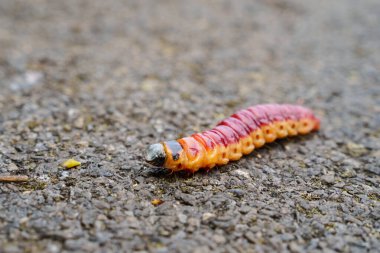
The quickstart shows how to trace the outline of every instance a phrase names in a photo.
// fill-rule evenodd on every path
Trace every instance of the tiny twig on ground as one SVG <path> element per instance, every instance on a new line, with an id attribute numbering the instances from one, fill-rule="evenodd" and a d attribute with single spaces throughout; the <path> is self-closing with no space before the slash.
<path id="1" fill-rule="evenodd" d="M 0 174 L 0 182 L 25 182 L 29 180 L 29 177 L 28 176 L 20 175 L 13 175 L 1 176 Z"/>

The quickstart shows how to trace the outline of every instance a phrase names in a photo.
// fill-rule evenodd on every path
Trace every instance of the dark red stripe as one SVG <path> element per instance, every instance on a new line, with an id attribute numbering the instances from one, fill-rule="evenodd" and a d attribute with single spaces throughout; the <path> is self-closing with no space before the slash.
<path id="1" fill-rule="evenodd" d="M 245 110 L 241 110 L 230 116 L 237 119 L 241 121 L 249 130 L 251 132 L 259 128 L 259 124 L 255 121 L 253 116 L 250 111 Z"/>
<path id="2" fill-rule="evenodd" d="M 270 122 L 281 121 L 285 120 L 284 119 L 280 112 L 280 106 L 276 105 L 265 105 L 260 108 L 261 109 L 266 113 L 267 117 Z"/>
<path id="3" fill-rule="evenodd" d="M 282 105 L 281 108 L 281 113 L 286 120 L 297 120 L 297 117 L 294 115 L 292 106 L 290 105 Z"/>
<path id="4" fill-rule="evenodd" d="M 261 107 L 263 106 L 256 106 L 254 107 L 250 107 L 246 109 L 250 112 L 251 112 L 252 116 L 254 117 L 255 121 L 259 123 L 260 126 L 267 125 L 270 123 L 265 112 Z"/>
<path id="5" fill-rule="evenodd" d="M 220 136 L 220 134 L 213 132 L 210 130 L 204 132 L 201 134 L 210 138 L 214 141 L 214 143 L 218 145 L 222 145 L 227 146 L 228 144 L 226 140 L 223 136 Z"/>
<path id="6" fill-rule="evenodd" d="M 231 128 L 227 126 L 223 126 L 221 125 L 216 127 L 210 131 L 212 131 L 216 132 L 223 136 L 227 142 L 227 145 L 232 143 L 236 143 L 239 142 L 239 137 L 237 133 Z"/>
<path id="7" fill-rule="evenodd" d="M 193 134 L 192 137 L 202 144 L 206 149 L 214 149 L 216 145 L 212 138 L 211 138 L 207 136 L 202 133 L 195 133 L 197 134 Z"/>
<path id="8" fill-rule="evenodd" d="M 241 121 L 235 118 L 231 117 L 228 118 L 220 122 L 218 125 L 223 125 L 227 126 L 231 128 L 242 138 L 247 136 L 250 132 L 246 125 Z"/>

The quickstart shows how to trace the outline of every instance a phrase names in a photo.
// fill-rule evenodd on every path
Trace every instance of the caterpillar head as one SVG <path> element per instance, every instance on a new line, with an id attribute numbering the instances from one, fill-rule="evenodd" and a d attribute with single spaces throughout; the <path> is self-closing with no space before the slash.
<path id="1" fill-rule="evenodd" d="M 147 162 L 152 165 L 159 167 L 163 167 L 165 163 L 166 158 L 166 154 L 164 148 L 164 146 L 160 143 L 156 143 L 158 144 L 153 144 L 148 147 L 145 158 L 146 162 Z"/>

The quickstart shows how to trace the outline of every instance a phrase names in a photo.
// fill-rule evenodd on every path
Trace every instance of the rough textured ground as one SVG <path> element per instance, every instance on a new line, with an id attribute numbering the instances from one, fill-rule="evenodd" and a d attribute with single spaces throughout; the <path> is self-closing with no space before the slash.
<path id="1" fill-rule="evenodd" d="M 222 1 L 95 1 L 1 0 L 0 8 L 0 175 L 28 175 L 32 181 L 15 184 L 0 183 L 0 252 L 132 252 L 350 252 L 378 252 L 380 245 L 380 29 L 380 2 L 376 0 L 306 1 L 302 0 Z M 168 175 L 165 171 L 149 168 L 142 160 L 144 149 L 150 143 L 178 137 L 211 127 L 219 120 L 240 108 L 264 102 L 301 103 L 314 109 L 323 122 L 321 131 L 313 135 L 279 141 L 253 153 L 239 161 L 206 173 Z M 65 170 L 58 165 L 70 157 L 83 162 L 79 169 Z M 164 200 L 157 208 L 150 203 L 155 198 Z"/>

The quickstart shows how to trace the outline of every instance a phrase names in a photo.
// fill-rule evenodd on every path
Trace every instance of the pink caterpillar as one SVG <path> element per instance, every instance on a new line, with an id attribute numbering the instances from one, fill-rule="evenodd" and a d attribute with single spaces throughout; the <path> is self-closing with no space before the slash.
<path id="1" fill-rule="evenodd" d="M 254 106 L 237 112 L 226 119 L 218 123 L 215 128 L 180 139 L 154 144 L 149 146 L 146 156 L 146 161 L 153 165 L 163 167 L 173 171 L 187 170 L 192 172 L 196 172 L 201 168 L 212 168 L 217 165 L 223 165 L 231 161 L 239 160 L 242 156 L 250 153 L 256 148 L 258 148 L 277 139 L 302 134 L 306 134 L 320 129 L 320 120 L 316 118 L 311 110 L 301 106 L 293 105 L 287 105 L 268 104 Z"/>

